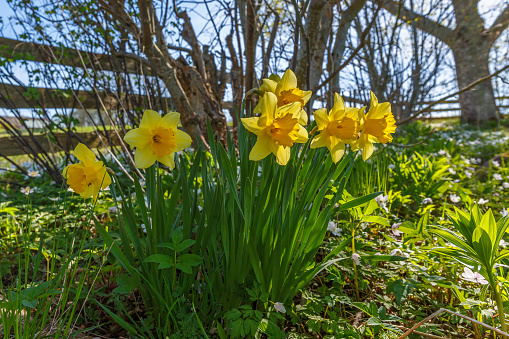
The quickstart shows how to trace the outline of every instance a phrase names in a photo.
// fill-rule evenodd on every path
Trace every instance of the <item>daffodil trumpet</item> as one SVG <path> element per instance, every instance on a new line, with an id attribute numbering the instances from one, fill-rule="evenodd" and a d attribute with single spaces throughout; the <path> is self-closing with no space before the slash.
<path id="1" fill-rule="evenodd" d="M 319 109 L 313 113 L 317 124 L 316 130 L 321 132 L 318 136 L 314 137 L 309 148 L 313 149 L 323 147 L 327 147 L 331 154 L 333 162 L 336 163 L 342 158 L 345 152 L 345 145 L 355 143 L 359 134 L 358 108 L 345 107 L 344 100 L 337 92 L 334 99 L 334 106 L 327 115 L 327 108 Z"/>
<path id="2" fill-rule="evenodd" d="M 289 69 L 287 69 L 282 77 L 273 74 L 268 78 L 262 80 L 263 83 L 258 90 L 261 98 L 267 93 L 272 93 L 276 95 L 278 108 L 292 103 L 300 103 L 299 118 L 299 123 L 305 126 L 308 122 L 308 116 L 304 109 L 305 106 L 311 97 L 313 91 L 304 91 L 299 88 L 295 74 Z M 254 114 L 260 113 L 261 108 L 259 105 L 254 108 Z"/>
<path id="3" fill-rule="evenodd" d="M 305 128 L 299 124 L 300 107 L 300 103 L 296 102 L 286 105 L 278 107 L 276 94 L 267 91 L 257 106 L 261 114 L 259 117 L 243 118 L 241 120 L 245 128 L 249 131 L 257 135 L 257 140 L 249 155 L 250 160 L 257 161 L 267 157 L 271 152 L 276 156 L 276 160 L 279 165 L 286 165 L 289 160 L 292 147 L 294 143 L 305 143 L 308 139 L 308 134 Z"/>
<path id="4" fill-rule="evenodd" d="M 365 162 L 374 153 L 374 143 L 380 143 L 384 144 L 388 142 L 392 142 L 393 138 L 391 134 L 395 132 L 396 128 L 395 120 L 391 108 L 390 103 L 386 102 L 382 103 L 378 103 L 378 100 L 372 91 L 371 94 L 370 108 L 367 114 L 364 113 L 366 107 L 363 107 L 359 112 L 359 119 L 361 127 L 360 135 L 358 141 L 353 146 L 353 150 L 363 149 L 362 157 Z"/>
<path id="5" fill-rule="evenodd" d="M 180 114 L 175 112 L 169 112 L 163 117 L 157 112 L 150 110 L 146 110 L 143 115 L 139 127 L 126 132 L 124 139 L 129 145 L 136 148 L 134 160 L 137 167 L 143 169 L 150 167 L 157 161 L 172 169 L 176 166 L 174 159 L 175 153 L 183 150 L 191 145 L 192 140 L 190 136 L 177 128 L 180 118 Z"/>
<path id="6" fill-rule="evenodd" d="M 70 187 L 83 198 L 86 199 L 92 197 L 92 202 L 96 203 L 99 191 L 106 188 L 111 184 L 111 176 L 107 173 L 107 169 L 102 161 L 96 161 L 96 156 L 88 147 L 81 143 L 79 143 L 74 150 L 73 154 L 81 163 L 66 166 L 63 171 L 63 175 Z"/>

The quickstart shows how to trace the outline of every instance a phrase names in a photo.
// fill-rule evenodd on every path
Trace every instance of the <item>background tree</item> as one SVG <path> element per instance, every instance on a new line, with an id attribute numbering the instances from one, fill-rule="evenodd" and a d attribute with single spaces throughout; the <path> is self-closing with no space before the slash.
<path id="1" fill-rule="evenodd" d="M 403 1 L 398 2 L 390 0 L 385 0 L 383 5 L 389 12 L 405 21 L 414 21 L 418 28 L 436 37 L 449 46 L 454 55 L 457 82 L 459 88 L 463 88 L 480 78 L 490 74 L 489 65 L 489 53 L 494 43 L 509 24 L 509 3 L 505 7 L 490 27 L 486 27 L 484 21 L 478 11 L 478 0 L 451 0 L 454 17 L 454 23 L 445 24 L 431 19 L 429 13 L 434 9 L 447 11 L 447 5 L 443 2 L 435 2 L 427 13 L 419 13 L 406 7 Z M 459 95 L 461 110 L 461 120 L 470 123 L 478 123 L 483 121 L 496 119 L 497 109 L 493 87 L 491 81 L 484 81 L 473 90 L 464 92 Z"/>

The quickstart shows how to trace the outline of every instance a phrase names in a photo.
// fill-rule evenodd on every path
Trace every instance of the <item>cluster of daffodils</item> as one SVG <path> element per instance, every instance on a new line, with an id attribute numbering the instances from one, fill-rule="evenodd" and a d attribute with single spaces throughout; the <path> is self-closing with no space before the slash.
<path id="1" fill-rule="evenodd" d="M 257 135 L 257 140 L 250 154 L 250 160 L 259 161 L 273 152 L 279 165 L 286 165 L 289 160 L 291 148 L 294 143 L 306 143 L 309 138 L 307 130 L 303 127 L 308 121 L 304 107 L 311 97 L 311 91 L 303 91 L 298 88 L 296 76 L 290 69 L 280 78 L 274 75 L 267 79 L 263 79 L 263 85 L 256 91 L 260 96 L 260 101 L 253 111 L 258 117 L 243 118 L 242 123 L 246 129 Z M 327 147 L 331 154 L 333 160 L 335 164 L 343 157 L 347 144 L 351 145 L 352 151 L 363 150 L 362 155 L 364 162 L 373 154 L 375 142 L 384 144 L 393 140 L 392 135 L 396 129 L 395 120 L 389 103 L 379 103 L 375 95 L 371 92 L 370 110 L 365 114 L 366 107 L 360 108 L 346 107 L 343 98 L 336 93 L 334 99 L 334 106 L 329 112 L 324 108 L 314 111 L 314 117 L 317 125 L 316 131 L 321 132 L 311 141 L 310 148 Z"/>
<path id="2" fill-rule="evenodd" d="M 249 156 L 249 160 L 258 161 L 274 153 L 278 164 L 286 165 L 290 159 L 291 147 L 296 143 L 307 143 L 310 135 L 304 126 L 308 123 L 308 116 L 304 109 L 311 96 L 311 91 L 303 91 L 298 88 L 296 76 L 290 69 L 281 78 L 275 75 L 263 80 L 263 85 L 256 91 L 260 96 L 260 100 L 254 111 L 255 117 L 243 118 L 242 122 L 246 129 L 257 135 L 257 140 Z M 360 108 L 346 107 L 343 99 L 339 94 L 335 94 L 334 106 L 328 113 L 325 108 L 315 111 L 314 116 L 317 124 L 316 131 L 320 133 L 311 140 L 310 148 L 327 147 L 331 153 L 332 159 L 336 163 L 344 156 L 346 143 L 351 145 L 352 150 L 363 150 L 362 156 L 365 161 L 371 156 L 374 150 L 373 144 L 391 142 L 396 128 L 394 117 L 389 103 L 380 103 L 372 92 L 370 110 L 365 114 L 366 107 Z M 143 115 L 139 127 L 127 132 L 124 139 L 130 146 L 136 148 L 134 162 L 139 169 L 146 169 L 158 161 L 171 169 L 175 167 L 174 154 L 183 150 L 191 145 L 192 140 L 190 136 L 177 128 L 180 118 L 180 113 L 171 112 L 163 116 L 153 110 L 146 110 Z M 84 198 L 92 198 L 95 203 L 100 189 L 104 189 L 111 184 L 111 179 L 102 161 L 97 161 L 94 153 L 83 144 L 79 144 L 74 151 L 74 155 L 81 163 L 70 165 L 64 169 L 63 174 L 70 188 Z"/>
<path id="3" fill-rule="evenodd" d="M 131 130 L 125 135 L 124 140 L 131 146 L 136 148 L 134 160 L 137 167 L 141 169 L 148 168 L 158 161 L 172 169 L 175 167 L 174 157 L 175 153 L 183 150 L 191 145 L 192 140 L 190 136 L 177 128 L 180 118 L 180 113 L 170 112 L 163 117 L 155 111 L 147 110 L 143 115 L 139 127 Z M 84 145 L 79 143 L 72 154 L 82 163 L 68 165 L 63 171 L 63 175 L 71 189 L 85 199 L 91 197 L 94 204 L 101 189 L 106 189 L 111 183 L 111 179 L 102 161 L 97 161 L 94 153 Z"/>

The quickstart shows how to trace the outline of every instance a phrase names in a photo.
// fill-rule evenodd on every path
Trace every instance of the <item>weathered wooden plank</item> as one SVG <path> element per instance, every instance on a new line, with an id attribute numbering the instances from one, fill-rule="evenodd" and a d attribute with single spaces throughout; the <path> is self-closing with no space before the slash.
<path id="1" fill-rule="evenodd" d="M 21 86 L 0 83 L 0 108 L 12 109 L 16 108 L 20 109 L 41 107 L 48 108 L 100 109 L 104 109 L 97 100 L 94 94 L 87 91 L 75 91 L 74 93 L 66 91 L 44 88 L 31 88 L 27 89 Z M 97 94 L 104 104 L 105 109 L 121 109 L 120 103 L 125 103 L 126 94 L 119 98 L 114 94 L 103 92 L 98 92 Z M 148 104 L 149 97 L 145 95 L 129 94 L 130 98 L 143 107 L 150 107 Z M 231 106 L 231 102 L 223 102 L 223 108 L 228 110 Z M 164 100 L 168 100 L 168 106 L 171 106 L 171 98 L 167 97 L 163 97 Z"/>
<path id="2" fill-rule="evenodd" d="M 50 141 L 50 136 L 46 134 L 35 135 L 32 140 L 28 135 L 24 138 L 23 143 L 29 144 L 25 146 L 18 143 L 14 137 L 6 137 L 0 138 L 0 156 L 13 156 L 31 153 L 35 150 L 39 149 L 37 145 L 41 145 L 44 151 L 52 153 L 62 151 L 68 151 L 74 149 L 79 142 L 83 142 L 91 148 L 102 148 L 103 145 L 100 139 L 95 132 L 89 132 L 87 133 L 76 133 L 77 137 L 70 137 L 68 134 L 60 133 L 55 134 L 56 140 L 57 138 L 61 145 L 65 145 L 63 149 L 58 147 L 56 143 Z M 117 136 L 114 132 L 108 132 L 111 139 L 112 146 L 117 146 L 121 144 Z M 104 142 L 107 143 L 107 139 L 105 133 L 101 132 Z"/>
<path id="3" fill-rule="evenodd" d="M 103 106 L 98 103 L 96 95 L 86 91 L 76 91 L 70 93 L 67 91 L 44 88 L 27 88 L 20 86 L 5 84 L 0 84 L 0 108 L 4 108 L 8 109 L 17 108 L 21 109 L 28 108 L 35 108 L 39 107 L 50 108 L 103 109 Z M 126 97 L 118 98 L 116 95 L 104 92 L 98 92 L 97 94 L 104 104 L 106 110 L 120 108 L 119 104 Z M 141 95 L 133 95 L 135 101 L 148 106 L 148 97 Z"/>
<path id="4" fill-rule="evenodd" d="M 57 47 L 48 45 L 0 37 L 0 57 L 11 59 L 19 59 L 63 65 L 73 67 L 81 67 L 94 68 L 99 70 L 112 71 L 123 71 L 123 68 L 117 69 L 120 59 L 116 60 L 109 60 L 114 57 L 105 54 L 93 53 L 61 46 Z M 140 63 L 130 59 L 122 59 L 121 62 L 126 66 L 123 66 L 128 73 L 139 73 L 140 67 Z"/>

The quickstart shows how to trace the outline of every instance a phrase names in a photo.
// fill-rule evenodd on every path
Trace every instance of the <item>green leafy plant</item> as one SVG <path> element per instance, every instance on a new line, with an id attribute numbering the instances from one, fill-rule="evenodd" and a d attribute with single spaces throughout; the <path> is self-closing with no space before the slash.
<path id="1" fill-rule="evenodd" d="M 434 226 L 429 230 L 451 244 L 447 247 L 441 247 L 435 248 L 431 251 L 453 258 L 467 267 L 474 268 L 489 283 L 498 308 L 500 323 L 503 331 L 506 331 L 506 327 L 504 307 L 498 278 L 495 266 L 505 258 L 509 257 L 509 250 L 499 251 L 499 245 L 509 226 L 509 216 L 503 217 L 496 221 L 490 208 L 484 215 L 478 207 L 477 203 L 470 213 L 455 208 L 455 214 L 450 216 L 451 220 L 456 232 L 442 226 Z"/>

